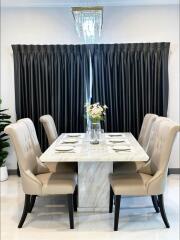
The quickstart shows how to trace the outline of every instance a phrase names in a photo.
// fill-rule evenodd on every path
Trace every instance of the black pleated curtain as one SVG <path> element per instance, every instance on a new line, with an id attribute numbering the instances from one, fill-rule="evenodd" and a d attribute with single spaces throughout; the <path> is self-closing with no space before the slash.
<path id="1" fill-rule="evenodd" d="M 104 127 L 106 131 L 130 131 L 137 137 L 139 133 L 143 118 L 146 113 L 155 113 L 162 116 L 166 116 L 168 104 L 168 63 L 169 43 L 133 43 L 131 44 L 105 44 L 83 45 L 13 45 L 15 86 L 15 95 L 17 119 L 28 117 L 32 119 L 35 124 L 39 139 L 43 147 L 47 146 L 45 143 L 45 136 L 39 121 L 40 116 L 46 114 L 51 114 L 55 121 L 59 134 L 63 132 L 81 132 L 85 130 L 84 117 L 84 107 L 90 87 L 90 76 L 89 72 L 90 62 L 92 62 L 92 102 L 97 102 L 104 103 L 108 106 L 107 117 Z"/>
<path id="2" fill-rule="evenodd" d="M 89 51 L 85 45 L 13 45 L 14 63 L 15 89 L 15 95 L 17 119 L 27 117 L 31 118 L 35 125 L 40 142 L 44 150 L 47 145 L 46 139 L 38 118 L 45 114 L 50 114 L 54 118 L 57 128 L 59 134 L 63 132 L 80 132 L 84 131 L 85 124 L 84 123 L 84 115 L 85 93 L 86 85 L 89 85 Z"/>
<path id="3" fill-rule="evenodd" d="M 155 113 L 161 116 L 167 116 L 168 98 L 168 65 L 169 43 L 133 43 L 131 44 L 108 44 L 92 45 L 90 46 L 92 66 L 93 75 L 92 98 L 92 102 L 97 102 L 104 103 L 108 106 L 107 117 L 104 127 L 106 131 L 130 131 L 137 137 L 139 133 L 143 119 L 146 113 Z"/>

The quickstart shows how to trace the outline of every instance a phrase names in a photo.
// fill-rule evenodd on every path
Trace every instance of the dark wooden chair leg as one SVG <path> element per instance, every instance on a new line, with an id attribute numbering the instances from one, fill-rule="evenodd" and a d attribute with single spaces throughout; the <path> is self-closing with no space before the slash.
<path id="1" fill-rule="evenodd" d="M 120 195 L 115 195 L 115 209 L 114 224 L 114 231 L 118 231 L 119 216 L 120 207 L 120 203 L 121 197 Z"/>
<path id="2" fill-rule="evenodd" d="M 73 196 L 73 197 L 74 211 L 77 212 L 78 200 L 78 187 L 76 184 L 75 190 Z"/>
<path id="3" fill-rule="evenodd" d="M 67 198 L 68 196 L 68 203 L 69 217 L 70 225 L 70 229 L 74 229 L 74 219 L 73 215 L 74 211 L 73 204 L 73 194 L 68 194 Z"/>
<path id="4" fill-rule="evenodd" d="M 113 209 L 113 201 L 114 195 L 111 185 L 110 188 L 110 193 L 109 206 L 109 213 L 112 213 Z"/>
<path id="5" fill-rule="evenodd" d="M 152 199 L 153 205 L 155 209 L 156 213 L 159 213 L 159 209 L 157 196 L 156 195 L 152 195 L 151 197 Z"/>
<path id="6" fill-rule="evenodd" d="M 32 195 L 31 198 L 30 202 L 29 213 L 31 213 L 35 203 L 36 197 L 36 195 Z"/>
<path id="7" fill-rule="evenodd" d="M 75 190 L 73 196 L 74 210 L 76 212 L 77 212 L 78 202 L 78 183 L 75 188 Z M 75 165 L 75 171 L 78 175 L 78 162 L 76 162 Z"/>
<path id="8" fill-rule="evenodd" d="M 22 228 L 24 222 L 26 218 L 29 211 L 30 203 L 30 195 L 25 194 L 25 198 L 24 207 L 21 219 L 19 223 L 18 228 Z"/>
<path id="9" fill-rule="evenodd" d="M 158 195 L 158 201 L 161 215 L 163 220 L 166 227 L 166 228 L 170 228 L 170 227 L 166 214 L 164 206 L 164 201 L 162 193 L 161 195 Z"/>

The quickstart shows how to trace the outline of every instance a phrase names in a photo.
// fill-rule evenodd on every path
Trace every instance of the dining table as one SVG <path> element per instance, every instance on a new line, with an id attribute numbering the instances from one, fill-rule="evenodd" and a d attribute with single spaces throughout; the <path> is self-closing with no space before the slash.
<path id="1" fill-rule="evenodd" d="M 72 163 L 76 162 L 78 165 L 78 212 L 101 212 L 108 211 L 110 186 L 109 181 L 109 174 L 113 173 L 113 163 L 124 162 L 146 162 L 149 158 L 147 154 L 135 138 L 130 132 L 123 132 L 121 133 L 102 133 L 99 137 L 99 144 L 92 144 L 90 136 L 86 133 L 64 133 L 59 136 L 47 149 L 40 157 L 40 160 L 45 163 L 60 162 Z"/>

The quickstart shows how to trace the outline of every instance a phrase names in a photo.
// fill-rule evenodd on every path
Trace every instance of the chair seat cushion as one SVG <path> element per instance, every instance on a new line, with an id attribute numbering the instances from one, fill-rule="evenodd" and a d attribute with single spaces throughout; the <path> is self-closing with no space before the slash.
<path id="1" fill-rule="evenodd" d="M 53 173 L 46 173 L 44 174 L 35 175 L 38 179 L 42 184 L 42 195 L 47 195 L 64 194 L 73 194 L 77 181 L 77 174 L 65 173 L 67 174 Z"/>
<path id="2" fill-rule="evenodd" d="M 147 195 L 147 190 L 146 185 L 152 177 L 153 176 L 141 173 L 133 173 L 123 174 L 113 173 L 115 174 L 110 174 L 109 178 L 113 191 L 115 195 L 125 195 L 130 196 L 143 195 Z"/>

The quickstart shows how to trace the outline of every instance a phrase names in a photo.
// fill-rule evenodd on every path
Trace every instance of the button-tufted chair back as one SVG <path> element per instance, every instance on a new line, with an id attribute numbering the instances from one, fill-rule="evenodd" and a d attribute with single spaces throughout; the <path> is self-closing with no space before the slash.
<path id="1" fill-rule="evenodd" d="M 138 141 L 140 144 L 144 149 L 145 150 L 147 150 L 148 145 L 151 131 L 154 121 L 159 117 L 155 114 L 152 114 L 148 113 L 150 114 L 146 114 L 143 120 L 142 126 L 141 129 L 139 136 Z"/>
<path id="2" fill-rule="evenodd" d="M 180 127 L 170 119 L 163 117 L 159 117 L 157 121 L 154 123 L 152 131 L 152 137 L 150 137 L 149 145 L 148 149 L 148 153 L 151 157 L 150 156 L 151 164 L 151 169 L 153 174 L 158 171 L 166 172 L 167 171 L 169 159 L 171 152 L 172 147 L 176 134 L 180 129 Z"/>
<path id="3" fill-rule="evenodd" d="M 40 157 L 42 153 L 39 142 L 37 136 L 36 132 L 35 127 L 31 119 L 27 118 L 22 118 L 24 119 L 21 119 L 17 122 L 21 122 L 21 121 L 25 123 L 30 133 L 33 146 L 36 156 Z"/>
<path id="4" fill-rule="evenodd" d="M 18 161 L 18 163 L 22 180 L 23 189 L 26 194 L 34 194 L 34 191 L 37 195 L 37 193 L 41 194 L 41 189 L 42 187 L 40 181 L 37 179 L 35 175 L 38 174 L 38 165 L 35 152 L 34 151 L 29 131 L 25 123 L 23 122 L 19 122 L 12 124 L 8 125 L 5 129 L 5 133 L 9 135 L 15 149 Z"/>
<path id="5" fill-rule="evenodd" d="M 46 133 L 48 140 L 49 145 L 50 145 L 56 140 L 58 136 L 54 120 L 52 117 L 53 116 L 48 115 L 44 115 L 40 117 L 40 122 L 42 123 Z"/>
<path id="6" fill-rule="evenodd" d="M 147 154 L 148 154 L 150 158 L 149 162 L 151 174 L 153 176 L 152 178 L 148 183 L 148 193 L 152 195 L 155 194 L 160 194 L 164 192 L 167 176 L 168 167 L 169 159 L 171 152 L 172 146 L 177 132 L 180 131 L 180 126 L 179 126 L 168 118 L 160 117 L 154 122 L 148 146 Z M 141 169 L 140 172 L 142 172 Z"/>
<path id="7" fill-rule="evenodd" d="M 28 169 L 33 173 L 36 174 L 37 172 L 37 165 L 36 156 L 33 149 L 31 138 L 29 131 L 25 123 L 21 122 L 17 122 L 19 123 L 10 124 L 5 130 L 5 131 L 10 137 L 13 143 L 18 159 L 19 166 L 25 171 Z"/>

